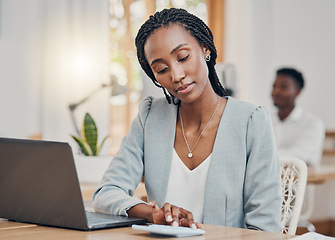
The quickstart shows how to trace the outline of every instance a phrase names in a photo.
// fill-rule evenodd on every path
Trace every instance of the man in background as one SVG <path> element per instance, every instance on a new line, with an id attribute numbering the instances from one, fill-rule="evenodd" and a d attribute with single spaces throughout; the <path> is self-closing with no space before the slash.
<path id="1" fill-rule="evenodd" d="M 325 128 L 323 123 L 320 119 L 296 105 L 296 100 L 305 85 L 303 76 L 300 72 L 292 68 L 282 68 L 277 71 L 276 78 L 273 84 L 272 94 L 273 104 L 277 107 L 277 111 L 272 115 L 275 139 L 278 151 L 279 157 L 296 157 L 305 161 L 308 166 L 318 166 L 321 159 L 325 134 Z"/>

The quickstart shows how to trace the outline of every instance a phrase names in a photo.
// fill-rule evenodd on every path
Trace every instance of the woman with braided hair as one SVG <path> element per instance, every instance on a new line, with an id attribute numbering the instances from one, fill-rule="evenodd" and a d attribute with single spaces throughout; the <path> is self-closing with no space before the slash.
<path id="1" fill-rule="evenodd" d="M 214 67 L 217 55 L 211 31 L 203 21 L 185 10 L 172 8 L 163 10 L 154 14 L 140 28 L 135 41 L 140 65 L 156 86 L 162 88 L 166 98 L 148 97 L 141 102 L 138 114 L 131 126 L 130 130 L 123 140 L 120 149 L 113 159 L 94 195 L 93 207 L 97 212 L 146 218 L 149 222 L 166 225 L 196 227 L 200 228 L 202 223 L 253 229 L 276 232 L 280 231 L 281 202 L 280 181 L 280 166 L 273 138 L 270 115 L 266 109 L 229 97 L 219 81 Z M 149 204 L 131 196 L 144 175 Z"/>

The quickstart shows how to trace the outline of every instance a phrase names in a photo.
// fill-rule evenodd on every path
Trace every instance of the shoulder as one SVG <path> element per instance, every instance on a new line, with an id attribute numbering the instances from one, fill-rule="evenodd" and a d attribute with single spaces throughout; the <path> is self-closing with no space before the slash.
<path id="1" fill-rule="evenodd" d="M 171 104 L 168 103 L 166 99 L 167 98 L 162 97 L 158 98 L 155 98 L 151 96 L 148 96 L 141 101 L 139 105 L 139 115 L 142 121 L 145 121 L 149 115 L 154 114 L 160 115 L 167 112 L 169 108 L 170 109 L 174 109 L 175 105 Z"/>
<path id="2" fill-rule="evenodd" d="M 316 115 L 311 112 L 306 110 L 302 108 L 300 108 L 302 112 L 302 116 L 307 119 L 314 122 L 319 122 L 319 123 L 323 121 Z"/>
<path id="3" fill-rule="evenodd" d="M 229 108 L 233 111 L 236 116 L 236 118 L 240 118 L 244 119 L 248 121 L 251 119 L 256 120 L 254 119 L 266 121 L 271 121 L 271 115 L 268 109 L 264 106 L 258 106 L 254 104 L 240 100 L 233 98 L 229 97 L 228 102 L 229 100 Z"/>
<path id="4" fill-rule="evenodd" d="M 254 104 L 246 102 L 233 98 L 229 97 L 226 107 L 222 116 L 222 119 L 225 123 L 225 130 L 232 136 L 239 136 L 243 138 L 250 134 L 265 130 L 272 130 L 272 123 L 271 116 L 269 112 L 266 107 L 262 106 L 258 106 Z"/>
<path id="5" fill-rule="evenodd" d="M 151 110 L 153 108 L 165 108 L 170 107 L 168 106 L 172 104 L 169 104 L 166 99 L 167 98 L 162 97 L 156 98 L 152 96 L 147 96 L 149 97 L 146 97 L 140 102 L 139 107 L 139 111 L 142 112 L 147 112 Z"/>
<path id="6" fill-rule="evenodd" d="M 306 125 L 308 125 L 310 127 L 314 126 L 316 128 L 323 129 L 325 127 L 323 121 L 316 115 L 308 111 L 301 108 L 300 107 L 301 113 L 301 117 L 302 121 L 304 121 Z"/>

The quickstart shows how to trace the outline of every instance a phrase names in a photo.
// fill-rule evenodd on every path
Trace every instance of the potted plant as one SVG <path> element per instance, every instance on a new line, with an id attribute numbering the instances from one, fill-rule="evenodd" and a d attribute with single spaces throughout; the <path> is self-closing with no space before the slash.
<path id="1" fill-rule="evenodd" d="M 92 182 L 96 183 L 100 181 L 104 172 L 107 168 L 112 158 L 111 156 L 100 156 L 99 154 L 102 147 L 105 142 L 109 136 L 104 137 L 100 144 L 98 142 L 98 130 L 95 121 L 89 113 L 86 113 L 83 120 L 80 133 L 80 136 L 71 135 L 80 148 L 81 154 L 74 155 L 78 177 L 80 182 Z"/>
<path id="2" fill-rule="evenodd" d="M 80 148 L 82 153 L 87 156 L 98 156 L 102 146 L 108 137 L 107 135 L 102 141 L 100 145 L 98 145 L 98 130 L 94 120 L 90 114 L 86 113 L 83 121 L 81 130 L 80 134 L 80 138 L 73 135 L 71 135 L 73 139 L 77 142 Z"/>

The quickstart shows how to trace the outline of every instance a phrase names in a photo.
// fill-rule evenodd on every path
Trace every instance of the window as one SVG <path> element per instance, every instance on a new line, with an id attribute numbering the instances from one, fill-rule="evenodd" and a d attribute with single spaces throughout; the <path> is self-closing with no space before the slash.
<path id="1" fill-rule="evenodd" d="M 140 66 L 137 60 L 135 45 L 134 40 L 138 30 L 144 21 L 155 12 L 167 8 L 173 7 L 186 9 L 190 12 L 200 17 L 203 21 L 207 22 L 207 7 L 206 0 L 116 0 L 110 0 L 110 5 L 109 9 L 110 17 L 109 23 L 110 29 L 110 71 L 111 75 L 115 76 L 119 84 L 128 86 L 128 93 L 124 95 L 112 97 L 110 105 L 110 124 L 111 148 L 110 153 L 114 155 L 119 148 L 122 139 L 127 132 L 131 123 L 138 111 L 138 104 L 141 99 L 142 83 L 141 71 Z"/>

